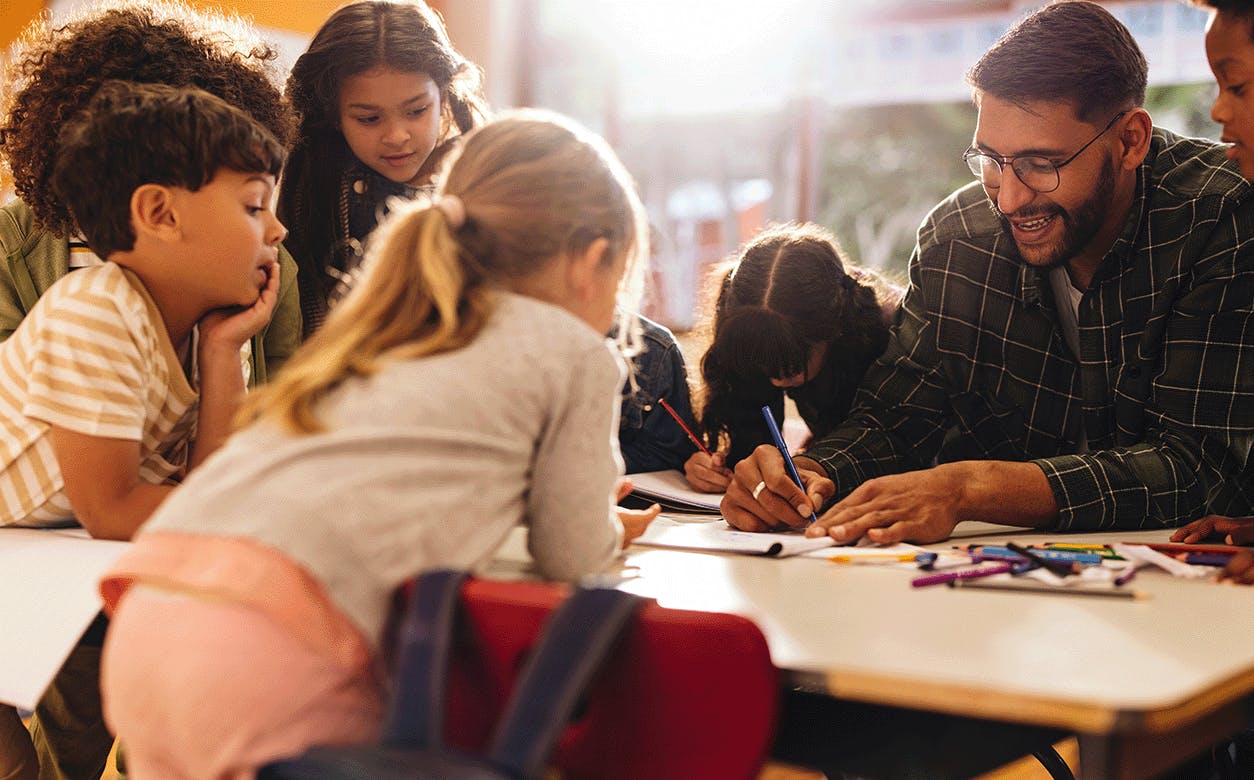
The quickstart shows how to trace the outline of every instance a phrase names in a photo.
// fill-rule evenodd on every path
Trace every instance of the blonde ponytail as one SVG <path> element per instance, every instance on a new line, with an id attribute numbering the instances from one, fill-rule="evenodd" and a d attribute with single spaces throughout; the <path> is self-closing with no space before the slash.
<path id="1" fill-rule="evenodd" d="M 294 432 L 307 433 L 323 429 L 314 411 L 318 402 L 347 378 L 372 376 L 385 360 L 415 358 L 459 348 L 476 338 L 491 313 L 490 284 L 510 287 L 600 239 L 607 241 L 606 263 L 626 258 L 618 299 L 624 312 L 636 308 L 648 250 L 646 216 L 627 173 L 604 141 L 563 117 L 547 112 L 524 110 L 506 114 L 467 135 L 434 201 L 397 205 L 371 238 L 361 278 L 320 329 L 299 349 L 272 384 L 250 395 L 240 416 L 243 422 L 270 417 Z M 620 340 L 631 346 L 638 334 L 629 317 L 619 327 Z"/>
<path id="2" fill-rule="evenodd" d="M 270 384 L 249 395 L 240 416 L 241 421 L 270 417 L 296 433 L 312 433 L 324 428 L 314 413 L 316 402 L 350 376 L 369 377 L 379 370 L 382 358 L 413 358 L 458 348 L 473 340 L 486 320 L 491 306 L 475 261 L 467 257 L 452 234 L 447 216 L 439 209 L 423 202 L 400 205 L 378 230 L 364 272 L 355 287 L 331 313 L 325 325 L 298 350 L 278 377 Z"/>

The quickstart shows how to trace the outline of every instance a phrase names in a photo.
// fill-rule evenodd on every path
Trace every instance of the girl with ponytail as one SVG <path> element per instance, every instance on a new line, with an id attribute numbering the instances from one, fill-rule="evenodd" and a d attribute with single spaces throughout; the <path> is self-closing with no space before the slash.
<path id="1" fill-rule="evenodd" d="M 714 458 L 697 451 L 685 464 L 685 473 L 692 487 L 717 493 L 726 489 L 733 465 L 761 445 L 773 442 L 759 410 L 769 404 L 778 423 L 783 422 L 785 394 L 791 398 L 813 437 L 822 437 L 847 415 L 863 373 L 886 347 L 890 320 L 902 292 L 869 273 L 846 267 L 836 237 L 814 224 L 785 224 L 766 229 L 745 246 L 739 256 L 716 270 L 711 343 L 700 363 L 704 386 L 699 407 L 700 425 Z"/>
<path id="2" fill-rule="evenodd" d="M 300 121 L 281 184 L 277 212 L 290 231 L 287 244 L 299 267 L 299 290 L 305 336 L 320 328 L 332 303 L 341 295 L 359 266 L 366 240 L 393 199 L 411 199 L 429 190 L 441 162 L 462 135 L 483 122 L 488 112 L 481 91 L 481 71 L 452 46 L 441 18 L 421 0 L 360 0 L 341 7 L 318 30 L 306 51 L 295 61 L 285 92 Z"/>
<path id="3" fill-rule="evenodd" d="M 634 310 L 647 251 L 644 212 L 625 171 L 602 140 L 554 115 L 519 111 L 470 133 L 433 199 L 399 206 L 381 225 L 358 282 L 272 384 L 249 397 L 243 426 L 159 508 L 100 586 L 113 618 L 106 643 L 103 683 L 107 721 L 127 746 L 128 766 L 136 776 L 249 776 L 258 766 L 317 744 L 368 742 L 378 737 L 382 709 L 379 661 L 391 597 L 397 586 L 430 567 L 471 568 L 489 558 L 517 523 L 527 524 L 529 550 L 546 577 L 572 581 L 607 566 L 658 511 L 629 512 L 615 507 L 622 466 L 615 443 L 624 351 L 603 336 L 615 326 L 629 343 L 638 328 L 616 312 Z"/>

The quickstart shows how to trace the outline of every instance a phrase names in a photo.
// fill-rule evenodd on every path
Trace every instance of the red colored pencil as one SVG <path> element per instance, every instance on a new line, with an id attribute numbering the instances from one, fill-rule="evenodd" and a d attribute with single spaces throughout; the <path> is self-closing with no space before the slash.
<path id="1" fill-rule="evenodd" d="M 659 398 L 658 403 L 668 412 L 696 446 L 705 454 L 710 457 L 713 457 L 711 452 L 706 447 L 686 424 L 677 412 L 668 404 L 664 398 Z"/>
<path id="2" fill-rule="evenodd" d="M 1129 544 L 1140 544 L 1156 551 L 1168 553 L 1205 553 L 1233 555 L 1241 551 L 1241 546 L 1217 544 L 1156 543 L 1129 542 Z"/>

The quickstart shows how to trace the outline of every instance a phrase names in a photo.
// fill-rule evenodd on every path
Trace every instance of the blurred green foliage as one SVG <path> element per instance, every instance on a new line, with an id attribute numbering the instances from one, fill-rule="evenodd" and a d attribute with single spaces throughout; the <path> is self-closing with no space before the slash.
<path id="1" fill-rule="evenodd" d="M 930 209 L 972 177 L 960 155 L 970 145 L 977 115 L 973 105 L 968 102 L 866 107 L 844 110 L 830 117 L 823 132 L 817 221 L 835 231 L 851 260 L 903 278 L 918 226 Z M 1207 83 L 1153 87 L 1147 94 L 1146 107 L 1157 125 L 1181 134 L 1217 138 L 1220 130 L 1208 117 L 1216 86 Z"/>

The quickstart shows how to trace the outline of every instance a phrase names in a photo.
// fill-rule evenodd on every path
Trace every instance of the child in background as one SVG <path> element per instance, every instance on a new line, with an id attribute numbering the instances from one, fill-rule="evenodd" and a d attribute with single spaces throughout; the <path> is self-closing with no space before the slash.
<path id="1" fill-rule="evenodd" d="M 50 183 L 95 252 L 107 262 L 71 273 L 51 287 L 0 350 L 0 525 L 46 526 L 78 520 L 95 538 L 128 539 L 173 489 L 171 482 L 200 463 L 224 440 L 245 388 L 239 348 L 269 321 L 279 289 L 277 247 L 285 232 L 268 208 L 284 153 L 278 141 L 243 112 L 204 92 L 111 81 L 100 87 L 84 111 L 64 124 Z M 3 721 L 10 729 L 15 719 L 10 708 Z M 0 738 L 0 744 L 21 742 L 16 736 Z"/>
<path id="2" fill-rule="evenodd" d="M 1254 91 L 1248 84 L 1254 77 L 1254 2 L 1230 0 L 1198 0 L 1193 4 L 1211 9 L 1212 13 L 1207 27 L 1205 43 L 1208 60 L 1219 89 L 1212 107 L 1211 119 L 1223 127 L 1222 140 L 1231 144 L 1227 155 L 1238 163 L 1245 178 L 1254 180 Z M 1254 545 L 1254 517 L 1234 518 L 1211 515 L 1184 526 L 1173 533 L 1172 541 L 1191 543 L 1219 540 L 1232 545 Z M 1223 577 L 1242 584 L 1254 584 L 1254 549 L 1237 553 L 1223 572 Z M 1250 767 L 1254 767 L 1254 739 L 1247 739 L 1246 752 Z"/>
<path id="3" fill-rule="evenodd" d="M 382 710 L 378 668 L 385 620 L 395 587 L 430 567 L 470 568 L 486 560 L 520 521 L 529 527 L 528 546 L 544 576 L 572 581 L 606 566 L 658 511 L 630 512 L 613 508 L 622 468 L 615 439 L 623 365 L 603 335 L 613 327 L 617 310 L 630 311 L 647 253 L 644 215 L 628 176 L 604 142 L 556 116 L 525 111 L 487 124 L 467 137 L 435 203 L 398 205 L 371 246 L 360 280 L 274 383 L 248 398 L 251 420 L 157 512 L 100 586 L 114 617 L 105 647 L 103 685 L 107 721 L 116 729 L 137 777 L 246 776 L 258 766 L 317 744 L 365 743 L 378 737 Z M 619 323 L 627 342 L 635 327 Z"/>
<path id="4" fill-rule="evenodd" d="M 18 197 L 0 208 L 0 266 L 0 340 L 8 338 L 46 290 L 69 271 L 102 262 L 86 244 L 63 199 L 54 192 L 49 180 L 59 154 L 58 133 L 63 122 L 83 110 L 100 85 L 113 79 L 204 89 L 243 110 L 284 143 L 292 131 L 292 113 L 280 93 L 272 64 L 278 54 L 238 19 L 193 9 L 180 2 L 153 1 L 97 5 L 55 27 L 45 16 L 33 23 L 23 35 L 5 76 L 8 97 L 0 123 L 0 157 L 12 172 Z M 295 261 L 280 248 L 280 290 L 273 318 L 246 347 L 249 384 L 262 383 L 280 367 L 300 342 L 300 320 Z"/>
<path id="5" fill-rule="evenodd" d="M 713 338 L 701 362 L 704 385 L 700 422 L 713 457 L 696 451 L 685 464 L 686 478 L 695 489 L 718 493 L 728 488 L 730 468 L 760 445 L 773 442 L 759 410 L 769 404 L 777 421 L 782 423 L 785 394 L 792 399 L 813 437 L 821 437 L 847 416 L 865 369 L 885 350 L 891 318 L 902 292 L 863 271 L 847 270 L 835 237 L 815 224 L 788 224 L 766 229 L 743 248 L 740 257 L 716 270 L 718 289 L 712 317 Z"/>
<path id="6" fill-rule="evenodd" d="M 619 441 L 627 474 L 683 468 L 685 461 L 696 448 L 683 428 L 660 403 L 663 399 L 691 430 L 695 430 L 685 362 L 681 349 L 674 336 L 667 328 L 637 314 L 641 327 L 641 351 L 632 357 L 632 376 L 624 386 L 619 433 Z"/>
<path id="7" fill-rule="evenodd" d="M 1205 45 L 1208 59 L 1219 90 L 1212 106 L 1211 119 L 1223 128 L 1222 141 L 1232 144 L 1227 152 L 1229 159 L 1237 160 L 1244 178 L 1254 179 L 1254 92 L 1246 86 L 1254 76 L 1254 4 L 1246 0 L 1195 0 L 1194 4 L 1211 9 L 1211 16 L 1206 30 Z"/>
<path id="8" fill-rule="evenodd" d="M 453 48 L 440 18 L 420 0 L 385 2 L 369 0 L 340 7 L 318 30 L 309 47 L 295 62 L 285 91 L 298 115 L 299 127 L 280 192 L 278 215 L 292 231 L 288 244 L 300 267 L 300 295 L 305 336 L 315 332 L 361 260 L 364 243 L 393 198 L 412 199 L 421 188 L 430 186 L 441 159 L 461 134 L 482 123 L 487 111 L 480 92 L 480 71 Z"/>

